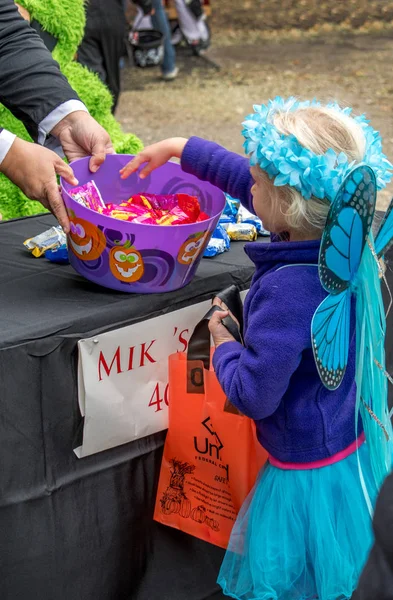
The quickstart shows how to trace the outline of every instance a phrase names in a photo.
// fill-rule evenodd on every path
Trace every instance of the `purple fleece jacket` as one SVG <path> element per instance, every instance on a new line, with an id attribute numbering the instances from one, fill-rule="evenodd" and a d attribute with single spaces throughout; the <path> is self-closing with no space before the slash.
<path id="1" fill-rule="evenodd" d="M 230 401 L 246 415 L 255 420 L 259 441 L 272 456 L 280 461 L 302 463 L 325 459 L 348 447 L 356 438 L 355 427 L 355 341 L 353 312 L 350 350 L 346 376 L 337 391 L 329 391 L 322 385 L 315 365 L 311 343 L 311 321 L 316 308 L 326 296 L 319 279 L 317 267 L 320 241 L 300 242 L 273 242 L 269 244 L 249 243 L 244 249 L 257 268 L 244 307 L 244 347 L 237 342 L 228 342 L 219 346 L 214 355 L 214 367 L 221 385 Z M 250 190 L 253 182 L 249 172 L 249 163 L 247 159 L 226 150 L 217 144 L 193 137 L 186 144 L 181 161 L 183 170 L 211 183 L 241 201 L 246 208 L 253 212 Z"/>

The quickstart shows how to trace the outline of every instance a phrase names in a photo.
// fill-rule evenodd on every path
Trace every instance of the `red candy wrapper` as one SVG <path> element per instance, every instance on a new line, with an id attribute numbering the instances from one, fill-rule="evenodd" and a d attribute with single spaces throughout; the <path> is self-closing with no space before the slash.
<path id="1" fill-rule="evenodd" d="M 96 185 L 94 181 L 92 181 L 80 186 L 75 188 L 69 192 L 72 198 L 84 206 L 93 210 L 97 212 L 101 212 L 100 209 L 105 209 L 105 204 Z"/>
<path id="2" fill-rule="evenodd" d="M 181 193 L 177 194 L 178 201 L 178 205 L 183 212 L 188 215 L 191 220 L 190 222 L 196 222 L 199 216 L 200 212 L 200 207 L 198 199 L 196 197 Z"/>

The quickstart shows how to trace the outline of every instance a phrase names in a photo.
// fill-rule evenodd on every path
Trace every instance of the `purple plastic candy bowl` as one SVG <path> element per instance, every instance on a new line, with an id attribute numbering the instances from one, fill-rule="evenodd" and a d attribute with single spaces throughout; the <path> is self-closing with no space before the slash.
<path id="1" fill-rule="evenodd" d="M 102 286 L 124 292 L 147 294 L 169 292 L 185 286 L 192 280 L 207 244 L 218 222 L 225 205 L 225 196 L 219 189 L 184 172 L 178 164 L 166 163 L 142 181 L 136 172 L 124 181 L 120 179 L 119 170 L 133 157 L 129 155 L 108 155 L 97 173 L 93 174 L 88 169 L 89 158 L 84 158 L 71 163 L 80 186 L 94 179 L 105 202 L 118 203 L 128 199 L 132 194 L 147 192 L 160 194 L 187 193 L 198 197 L 202 210 L 211 217 L 202 223 L 168 226 L 148 225 L 122 221 L 102 215 L 79 204 L 68 193 L 73 186 L 61 179 L 62 194 L 71 222 L 72 231 L 68 237 L 69 259 L 74 269 L 87 279 Z"/>

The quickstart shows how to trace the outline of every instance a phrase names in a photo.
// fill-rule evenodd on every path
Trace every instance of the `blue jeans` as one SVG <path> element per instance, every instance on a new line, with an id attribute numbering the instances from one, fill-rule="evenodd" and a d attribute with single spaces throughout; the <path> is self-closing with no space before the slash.
<path id="1" fill-rule="evenodd" d="M 168 19 L 161 0 L 152 0 L 152 4 L 154 9 L 154 13 L 151 17 L 153 27 L 164 35 L 164 58 L 161 67 L 163 74 L 167 74 L 173 71 L 175 68 L 176 55 L 175 50 L 171 42 L 171 31 Z"/>

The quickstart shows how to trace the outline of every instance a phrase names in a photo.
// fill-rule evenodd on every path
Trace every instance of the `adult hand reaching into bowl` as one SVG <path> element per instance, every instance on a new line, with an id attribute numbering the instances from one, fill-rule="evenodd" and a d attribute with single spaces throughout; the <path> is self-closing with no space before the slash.
<path id="1" fill-rule="evenodd" d="M 64 118 L 52 129 L 51 134 L 58 139 L 67 158 L 70 162 L 86 156 L 91 156 L 89 163 L 90 170 L 94 173 L 104 161 L 107 154 L 114 154 L 115 152 L 109 135 L 101 125 L 87 112 L 79 110 L 69 114 Z"/>
<path id="2" fill-rule="evenodd" d="M 185 138 L 178 137 L 167 139 L 146 147 L 139 153 L 124 167 L 120 170 L 121 178 L 125 179 L 138 170 L 142 164 L 147 163 L 145 167 L 139 172 L 139 177 L 142 179 L 146 177 L 155 169 L 163 165 L 172 158 L 181 158 L 184 148 L 188 140 Z"/>

